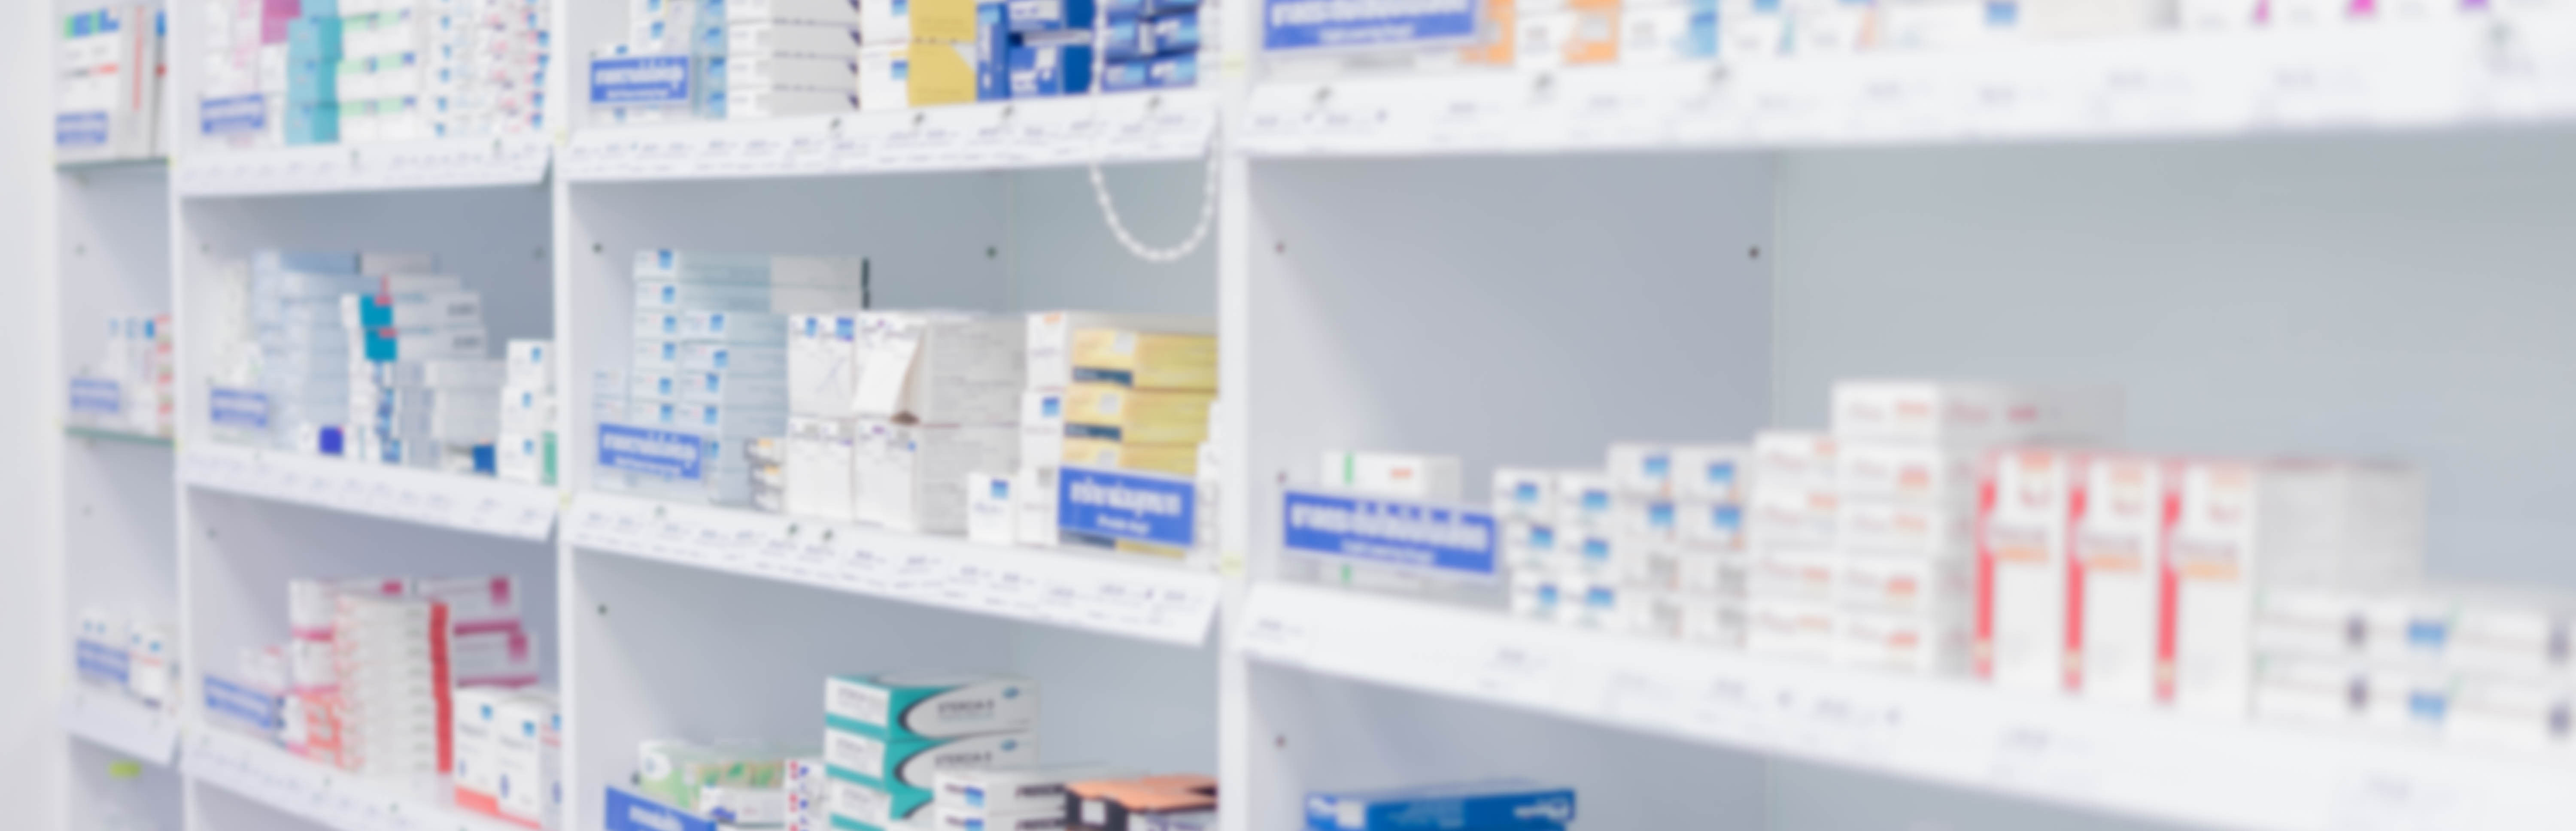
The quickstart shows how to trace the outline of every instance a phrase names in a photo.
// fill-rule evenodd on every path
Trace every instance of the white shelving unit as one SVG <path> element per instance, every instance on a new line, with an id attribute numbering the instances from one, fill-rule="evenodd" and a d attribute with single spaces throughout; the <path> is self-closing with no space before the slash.
<path id="1" fill-rule="evenodd" d="M 550 487 L 384 466 L 351 464 L 340 460 L 235 447 L 207 446 L 189 449 L 180 460 L 179 481 L 194 487 L 385 518 L 540 542 L 551 534 L 561 496 Z"/>
<path id="2" fill-rule="evenodd" d="M 1740 438 L 1765 425 L 1820 426 L 1829 383 L 1862 375 L 2107 381 L 2127 390 L 2132 443 L 2177 452 L 2398 457 L 2429 474 L 2434 575 L 2576 589 L 2576 567 L 2560 556 L 2570 464 L 2576 256 L 2562 241 L 2576 218 L 2576 15 L 2519 9 L 2509 18 L 1712 65 L 1285 80 L 1242 51 L 1210 55 L 1205 89 L 768 121 L 597 127 L 575 105 L 580 59 L 626 32 L 624 0 L 555 0 L 550 133 L 525 137 L 238 151 L 182 146 L 170 161 L 67 165 L 55 175 L 66 374 L 93 348 L 84 323 L 113 309 L 169 308 L 179 316 L 180 432 L 173 440 L 64 429 L 65 605 L 139 607 L 180 625 L 183 706 L 163 713 L 65 685 L 71 799 L 168 831 L 316 826 L 354 831 L 496 831 L 502 826 L 206 726 L 199 673 L 285 635 L 285 581 L 307 576 L 516 574 L 549 686 L 565 696 L 565 828 L 601 829 L 603 787 L 627 784 L 641 739 L 814 741 L 826 675 L 935 666 L 1017 671 L 1044 688 L 1043 755 L 1220 775 L 1227 831 L 1292 830 L 1306 791 L 1515 774 L 1577 784 L 1585 828 L 2543 828 L 2576 813 L 2576 755 L 2502 752 L 2353 729 L 2203 719 L 1734 654 L 1533 623 L 1469 604 L 1359 590 L 1281 552 L 1280 503 L 1326 449 L 1386 449 L 1460 455 L 1472 501 L 1495 465 L 1595 465 L 1614 439 Z M 631 352 L 632 255 L 657 248 L 863 256 L 873 306 L 1012 313 L 1063 308 L 1213 314 L 1224 338 L 1225 466 L 1212 564 L 1009 546 L 610 493 L 593 480 L 592 368 L 622 368 Z M 559 485 L 538 487 L 219 443 L 205 419 L 214 264 L 263 248 L 427 251 L 484 295 L 493 338 L 552 337 L 558 346 Z M 1126 228 L 1149 244 L 1188 237 L 1216 175 L 1215 234 L 1187 256 L 1149 264 L 1111 234 L 1092 164 Z M 172 8 L 171 101 L 188 101 L 198 3 Z M 110 757 L 150 763 L 134 787 L 97 773 Z M 1258 15 L 1232 15 L 1223 43 L 1257 43 Z"/>

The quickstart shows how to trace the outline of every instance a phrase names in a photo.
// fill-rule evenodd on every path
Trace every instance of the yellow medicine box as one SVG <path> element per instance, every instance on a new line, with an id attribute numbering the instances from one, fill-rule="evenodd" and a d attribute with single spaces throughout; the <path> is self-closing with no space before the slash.
<path id="1" fill-rule="evenodd" d="M 1180 390 L 1132 389 L 1110 383 L 1075 383 L 1068 389 L 1062 410 L 1067 438 L 1093 438 L 1140 444 L 1193 444 L 1206 440 L 1209 407 L 1215 398 L 1214 393 Z"/>
<path id="2" fill-rule="evenodd" d="M 1164 473 L 1187 477 L 1196 476 L 1197 448 L 1194 444 L 1158 444 L 1130 443 L 1094 438 L 1079 438 L 1068 436 L 1064 442 L 1063 463 L 1067 465 Z"/>
<path id="3" fill-rule="evenodd" d="M 1217 387 L 1217 340 L 1214 336 L 1152 333 L 1123 329 L 1080 329 L 1075 332 L 1072 347 L 1073 381 L 1119 385 L 1139 389 L 1216 391 Z"/>

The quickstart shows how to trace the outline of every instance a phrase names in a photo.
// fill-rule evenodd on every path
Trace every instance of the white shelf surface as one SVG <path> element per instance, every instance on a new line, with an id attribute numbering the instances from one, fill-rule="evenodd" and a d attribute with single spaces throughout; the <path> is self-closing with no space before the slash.
<path id="1" fill-rule="evenodd" d="M 1968 52 L 1877 52 L 1735 63 L 1444 74 L 1258 84 L 1245 105 L 1234 145 L 1253 156 L 1395 156 L 1817 146 L 2421 129 L 2563 120 L 2576 115 L 2576 14 L 2544 18 L 2365 24 L 2320 29 L 2168 35 L 1995 47 Z"/>
<path id="2" fill-rule="evenodd" d="M 378 143 L 317 145 L 245 150 L 208 150 L 176 156 L 174 182 L 182 196 L 246 196 L 494 186 L 535 185 L 545 180 L 553 149 L 546 135 L 513 136 Z"/>
<path id="3" fill-rule="evenodd" d="M 341 831 L 522 831 L 522 827 L 497 819 L 481 817 L 421 795 L 412 794 L 296 756 L 280 748 L 252 738 L 214 730 L 191 729 L 181 768 L 187 776 Z"/>
<path id="4" fill-rule="evenodd" d="M 836 175 L 893 172 L 1012 169 L 1112 162 L 1168 161 L 1200 158 L 1207 152 L 1217 117 L 1213 95 L 1204 91 L 1071 97 L 810 117 L 587 128 L 575 131 L 561 155 L 562 173 L 569 181 L 603 182 Z"/>
<path id="5" fill-rule="evenodd" d="M 1298 585 L 1265 583 L 1252 590 L 1238 642 L 1253 659 L 1330 675 L 1498 704 L 1653 734 L 1920 778 L 2019 797 L 2232 828 L 2265 829 L 2453 828 L 2510 829 L 2554 827 L 2576 812 L 2576 756 L 2475 751 L 2315 728 L 2206 719 L 1999 691 L 1975 684 L 1784 662 L 1508 618 L 1500 613 Z"/>
<path id="6" fill-rule="evenodd" d="M 636 557 L 1034 623 L 1192 647 L 1204 643 L 1221 596 L 1220 578 L 1208 571 L 1121 555 L 985 545 L 959 538 L 916 534 L 733 509 L 667 503 L 643 498 L 584 492 L 576 497 L 565 515 L 562 534 L 571 545 Z"/>
<path id="7" fill-rule="evenodd" d="M 539 542 L 548 538 L 563 497 L 551 487 L 509 482 L 487 477 L 352 462 L 345 460 L 236 447 L 192 446 L 181 454 L 179 477 L 188 485 L 286 502 Z"/>
<path id="8" fill-rule="evenodd" d="M 179 742 L 180 722 L 176 714 L 150 707 L 124 696 L 99 692 L 76 686 L 67 695 L 60 715 L 64 728 L 72 735 L 141 761 L 165 767 L 173 762 Z"/>

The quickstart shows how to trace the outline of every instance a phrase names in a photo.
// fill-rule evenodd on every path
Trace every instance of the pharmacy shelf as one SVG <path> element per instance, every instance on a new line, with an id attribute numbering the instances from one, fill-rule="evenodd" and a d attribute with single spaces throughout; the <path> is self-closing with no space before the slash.
<path id="1" fill-rule="evenodd" d="M 1207 154 L 1217 115 L 1212 94 L 1192 92 L 1090 96 L 815 117 L 593 128 L 576 131 L 561 155 L 563 177 L 572 182 L 599 182 L 844 175 L 875 173 L 1033 168 L 1106 162 L 1149 162 L 1199 158 Z"/>
<path id="2" fill-rule="evenodd" d="M 69 173 L 120 170 L 149 170 L 166 169 L 169 159 L 165 156 L 141 156 L 85 158 L 64 158 L 58 154 L 55 165 L 58 171 Z"/>
<path id="3" fill-rule="evenodd" d="M 2018 797 L 2234 829 L 2548 828 L 2576 809 L 2576 757 L 2462 750 L 2383 737 L 2198 718 L 1999 691 L 1973 684 L 1797 664 L 1508 618 L 1498 613 L 1273 582 L 1254 588 L 1242 619 L 1239 645 L 1254 660 L 1330 675 L 1513 707 L 1646 733 L 1914 777 Z"/>
<path id="4" fill-rule="evenodd" d="M 166 448 L 174 446 L 174 440 L 169 436 L 134 432 L 122 430 L 71 425 L 67 425 L 62 429 L 67 437 L 97 440 Z"/>
<path id="5" fill-rule="evenodd" d="M 341 831 L 519 831 L 520 827 L 500 820 L 474 816 L 422 795 L 406 793 L 293 755 L 265 741 L 215 730 L 191 729 L 181 768 L 187 776 Z"/>
<path id="6" fill-rule="evenodd" d="M 2165 137 L 2424 129 L 2564 121 L 2576 116 L 2576 62 L 2564 57 L 2576 42 L 2576 15 L 2218 34 L 2166 35 L 1987 48 L 1969 52 L 1883 52 L 1737 63 L 1450 74 L 1259 84 L 1244 107 L 1235 146 L 1259 157 L 1494 154 Z"/>
<path id="7" fill-rule="evenodd" d="M 1204 643 L 1221 595 L 1220 579 L 1210 572 L 1133 556 L 987 545 L 956 538 L 916 534 L 731 509 L 674 504 L 626 496 L 584 492 L 575 497 L 564 519 L 563 537 L 572 546 L 862 595 L 1190 647 Z"/>
<path id="8" fill-rule="evenodd" d="M 141 761 L 160 766 L 169 766 L 175 759 L 180 737 L 180 721 L 175 714 L 148 706 L 124 696 L 75 687 L 67 696 L 62 708 L 61 723 L 69 734 Z"/>
<path id="9" fill-rule="evenodd" d="M 553 149 L 544 136 L 519 136 L 201 152 L 177 157 L 174 182 L 181 196 L 248 196 L 421 189 L 534 185 L 545 181 Z"/>
<path id="10" fill-rule="evenodd" d="M 179 479 L 191 486 L 378 517 L 527 540 L 544 541 L 551 532 L 562 498 L 554 488 L 503 481 L 489 477 L 350 462 L 345 460 L 233 447 L 191 447 L 180 455 Z"/>

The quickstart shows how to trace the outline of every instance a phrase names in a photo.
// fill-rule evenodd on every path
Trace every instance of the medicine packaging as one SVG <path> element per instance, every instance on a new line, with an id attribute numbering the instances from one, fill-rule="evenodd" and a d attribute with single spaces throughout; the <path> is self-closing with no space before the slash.
<path id="1" fill-rule="evenodd" d="M 1323 454 L 1319 482 L 1328 487 L 1345 488 L 1374 494 L 1427 500 L 1454 501 L 1460 497 L 1460 463 L 1458 457 L 1368 452 L 1328 451 Z"/>
<path id="2" fill-rule="evenodd" d="M 894 737 L 938 738 L 1032 729 L 1037 723 L 1039 686 L 1031 679 L 1010 676 L 924 671 L 837 676 L 826 680 L 826 719 L 836 729 Z"/>
<path id="3" fill-rule="evenodd" d="M 1575 791 L 1569 787 L 1521 779 L 1504 779 L 1369 790 L 1311 792 L 1305 799 L 1305 827 L 1311 831 L 1405 831 L 1409 829 L 1460 828 L 1541 831 L 1566 828 L 1576 817 Z"/>

